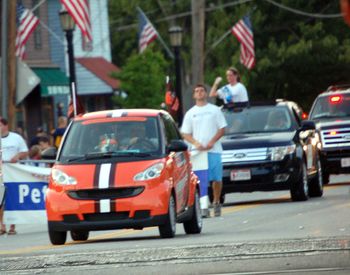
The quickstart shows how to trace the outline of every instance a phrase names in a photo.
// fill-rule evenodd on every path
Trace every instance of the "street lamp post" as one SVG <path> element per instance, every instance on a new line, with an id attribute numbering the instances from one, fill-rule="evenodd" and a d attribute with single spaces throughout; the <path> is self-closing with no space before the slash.
<path id="1" fill-rule="evenodd" d="M 180 126 L 182 124 L 183 114 L 182 93 L 181 66 L 180 52 L 180 48 L 182 43 L 182 28 L 178 26 L 174 26 L 169 29 L 170 39 L 171 46 L 172 46 L 174 50 L 175 62 L 175 74 L 176 78 L 175 87 L 176 96 L 177 96 L 179 101 L 178 118 L 178 122 Z"/>
<path id="2" fill-rule="evenodd" d="M 73 93 L 73 86 L 74 84 L 74 89 L 76 92 L 75 86 L 76 88 L 76 81 L 75 68 L 74 57 L 73 36 L 73 32 L 75 28 L 75 23 L 71 15 L 65 10 L 61 10 L 59 13 L 61 24 L 62 30 L 66 33 L 67 45 L 68 60 L 69 68 L 70 91 L 70 95 L 73 101 L 74 94 Z"/>

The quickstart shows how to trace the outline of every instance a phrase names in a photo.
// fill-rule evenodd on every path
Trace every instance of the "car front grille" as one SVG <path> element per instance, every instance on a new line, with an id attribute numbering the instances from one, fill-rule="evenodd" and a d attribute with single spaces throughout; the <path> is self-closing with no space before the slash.
<path id="1" fill-rule="evenodd" d="M 71 190 L 67 192 L 70 197 L 74 199 L 83 200 L 93 200 L 112 199 L 116 199 L 132 197 L 136 196 L 143 192 L 144 188 L 143 186 L 138 186 L 138 187 L 116 188 L 91 189 L 75 190 Z"/>
<path id="2" fill-rule="evenodd" d="M 321 132 L 321 136 L 322 144 L 323 148 L 327 148 L 342 147 L 350 146 L 350 129 L 349 127 L 347 128 L 339 128 L 323 130 Z"/>
<path id="3" fill-rule="evenodd" d="M 262 161 L 268 159 L 268 149 L 266 148 L 251 148 L 253 149 L 248 149 L 228 150 L 224 150 L 222 154 L 222 159 L 223 163 L 236 162 Z"/>

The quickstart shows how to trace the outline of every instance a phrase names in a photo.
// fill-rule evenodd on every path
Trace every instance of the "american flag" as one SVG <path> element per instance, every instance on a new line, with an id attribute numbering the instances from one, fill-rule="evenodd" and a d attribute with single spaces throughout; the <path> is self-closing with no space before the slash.
<path id="1" fill-rule="evenodd" d="M 25 6 L 18 4 L 17 3 L 16 10 L 16 20 L 17 28 L 16 41 L 15 45 L 16 55 L 21 59 L 23 59 L 25 54 L 25 45 L 31 33 L 32 33 L 39 23 L 39 19 L 29 10 L 23 7 Z"/>
<path id="2" fill-rule="evenodd" d="M 155 40 L 158 36 L 157 32 L 146 16 L 142 11 L 143 10 L 139 9 L 139 52 L 142 53 L 153 40 Z"/>
<path id="3" fill-rule="evenodd" d="M 73 18 L 76 24 L 77 24 L 81 31 L 88 41 L 92 41 L 92 34 L 90 17 L 90 13 L 88 0 L 61 0 L 61 2 L 66 9 Z"/>
<path id="4" fill-rule="evenodd" d="M 236 37 L 241 44 L 240 47 L 241 50 L 240 55 L 240 59 L 241 63 L 249 69 L 253 68 L 255 64 L 255 60 L 254 41 L 251 22 L 249 16 L 244 16 L 241 20 L 234 25 L 231 30 L 232 34 Z"/>

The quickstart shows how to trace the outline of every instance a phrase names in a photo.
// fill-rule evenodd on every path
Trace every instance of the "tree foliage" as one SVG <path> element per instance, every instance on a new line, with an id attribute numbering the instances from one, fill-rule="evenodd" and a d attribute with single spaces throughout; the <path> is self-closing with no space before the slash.
<path id="1" fill-rule="evenodd" d="M 148 49 L 141 55 L 137 54 L 132 55 L 127 61 L 121 72 L 115 74 L 114 76 L 121 81 L 121 89 L 128 95 L 125 97 L 121 95 L 113 98 L 115 104 L 127 108 L 160 108 L 160 104 L 164 101 L 165 91 L 164 86 L 166 74 L 166 70 L 168 66 L 167 63 L 161 53 L 152 51 Z"/>
<path id="2" fill-rule="evenodd" d="M 233 65 L 239 69 L 242 75 L 243 83 L 247 86 L 251 100 L 281 98 L 286 98 L 297 101 L 307 110 L 318 93 L 324 90 L 330 85 L 350 82 L 350 30 L 341 16 L 332 18 L 323 18 L 306 14 L 340 14 L 339 0 L 314 0 L 304 1 L 286 0 L 274 1 L 287 7 L 304 12 L 304 14 L 297 13 L 277 6 L 268 1 L 256 0 L 234 5 L 224 5 L 238 1 L 226 0 L 208 1 L 205 6 L 211 9 L 206 12 L 205 47 L 205 82 L 210 85 L 218 74 L 224 77 L 226 68 Z M 110 13 L 112 40 L 113 60 L 124 71 L 129 61 L 128 57 L 137 54 L 137 17 L 136 6 L 140 5 L 165 41 L 169 46 L 168 28 L 175 23 L 184 29 L 184 39 L 181 54 L 184 64 L 185 76 L 191 76 L 191 51 L 192 47 L 191 26 L 191 0 L 151 0 L 147 1 L 135 0 L 110 1 Z M 231 27 L 247 13 L 250 13 L 253 27 L 256 56 L 256 66 L 250 72 L 239 63 L 240 46 L 236 38 L 230 34 L 223 39 L 217 46 L 212 47 Z M 151 43 L 150 51 L 163 53 L 165 59 L 169 60 L 160 42 Z M 175 19 L 163 19 L 174 14 L 183 14 Z M 168 62 L 168 67 L 164 70 L 171 73 L 172 63 Z M 121 26 L 126 26 L 130 28 L 122 30 Z M 151 65 L 156 65 L 156 60 Z"/>

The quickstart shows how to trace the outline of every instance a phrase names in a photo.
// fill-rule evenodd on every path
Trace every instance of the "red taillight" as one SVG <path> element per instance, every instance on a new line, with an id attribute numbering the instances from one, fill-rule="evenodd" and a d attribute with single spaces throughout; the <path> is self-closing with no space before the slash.
<path id="1" fill-rule="evenodd" d="M 302 118 L 303 120 L 308 118 L 308 114 L 304 112 L 302 114 Z"/>
<path id="2" fill-rule="evenodd" d="M 330 98 L 330 102 L 333 103 L 339 103 L 341 100 L 342 99 L 341 96 L 333 96 Z"/>

